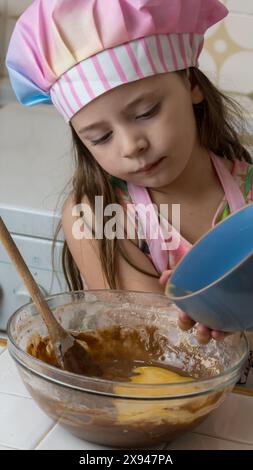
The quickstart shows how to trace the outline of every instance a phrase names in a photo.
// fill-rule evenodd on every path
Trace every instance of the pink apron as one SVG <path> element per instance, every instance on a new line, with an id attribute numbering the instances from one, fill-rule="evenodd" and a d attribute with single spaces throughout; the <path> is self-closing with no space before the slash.
<path id="1" fill-rule="evenodd" d="M 178 248 L 172 251 L 162 249 L 162 245 L 166 242 L 159 224 L 158 217 L 151 200 L 149 193 L 145 187 L 138 186 L 132 183 L 128 183 L 128 190 L 133 203 L 134 204 L 142 204 L 145 206 L 149 205 L 150 223 L 147 223 L 145 211 L 138 211 L 139 220 L 143 229 L 145 228 L 145 238 L 148 245 L 152 261 L 158 272 L 161 273 L 168 268 L 173 269 L 179 261 L 193 246 L 186 240 L 167 222 L 167 228 L 171 234 L 173 230 L 174 237 L 179 237 L 180 241 Z M 230 212 L 233 213 L 245 206 L 246 203 L 242 193 L 236 181 L 223 162 L 221 157 L 216 156 L 211 150 L 209 154 L 225 193 L 225 197 L 229 205 Z M 158 227 L 156 240 L 150 236 L 150 230 L 156 226 Z M 213 227 L 217 214 L 217 210 L 213 222 Z"/>

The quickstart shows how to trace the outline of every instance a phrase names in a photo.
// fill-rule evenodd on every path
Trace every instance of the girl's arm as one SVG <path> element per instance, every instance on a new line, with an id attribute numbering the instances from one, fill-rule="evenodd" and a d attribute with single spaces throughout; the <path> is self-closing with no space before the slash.
<path id="1" fill-rule="evenodd" d="M 69 196 L 63 207 L 62 214 L 62 226 L 66 242 L 74 260 L 81 274 L 85 280 L 88 288 L 93 289 L 109 288 L 109 287 L 101 269 L 98 257 L 98 251 L 97 244 L 92 240 L 84 239 L 86 240 L 78 240 L 74 238 L 72 231 L 73 226 L 78 218 L 72 215 L 72 210 L 75 204 L 71 196 Z M 87 204 L 87 201 L 83 200 L 83 203 Z"/>
<path id="2" fill-rule="evenodd" d="M 157 277 L 150 276 L 139 271 L 133 267 L 126 261 L 122 255 L 118 254 L 118 280 L 119 288 L 127 290 L 147 291 L 164 294 L 164 289 L 159 282 L 159 275 L 149 258 L 144 254 L 136 244 L 127 239 L 122 241 L 122 245 L 125 255 L 129 261 L 143 270 Z"/>
<path id="3" fill-rule="evenodd" d="M 73 225 L 77 218 L 72 216 L 72 208 L 75 204 L 70 196 L 64 206 L 62 213 L 62 224 L 66 242 L 70 251 L 79 270 L 86 282 L 88 289 L 108 289 L 110 288 L 103 272 L 99 258 L 98 241 L 87 239 L 77 240 L 73 237 L 72 230 Z M 117 271 L 116 284 L 118 289 L 128 290 L 147 291 L 163 293 L 164 289 L 159 282 L 159 278 L 156 270 L 151 262 L 148 258 L 137 246 L 137 241 L 132 242 L 126 239 L 121 241 L 122 247 L 127 258 L 141 269 L 157 276 L 156 278 L 150 276 L 138 271 L 127 262 L 121 254 L 118 254 L 117 260 Z M 88 204 L 84 197 L 82 202 Z"/>

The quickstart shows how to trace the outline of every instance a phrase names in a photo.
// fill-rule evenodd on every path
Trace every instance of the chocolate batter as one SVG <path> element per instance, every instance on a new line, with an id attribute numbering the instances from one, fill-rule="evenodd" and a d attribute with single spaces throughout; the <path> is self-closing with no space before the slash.
<path id="1" fill-rule="evenodd" d="M 36 400 L 47 413 L 55 419 L 60 419 L 62 424 L 72 431 L 76 436 L 105 445 L 136 447 L 171 440 L 197 424 L 219 403 L 224 391 L 196 397 L 178 398 L 169 399 L 161 396 L 161 390 L 158 384 L 177 383 L 176 389 L 170 392 L 169 386 L 167 395 L 184 395 L 186 391 L 185 385 L 181 382 L 192 382 L 191 392 L 198 391 L 197 382 L 193 379 L 211 376 L 211 372 L 199 360 L 191 370 L 191 377 L 186 370 L 179 369 L 166 361 L 170 347 L 167 338 L 159 333 L 159 329 L 154 326 L 145 326 L 141 329 L 120 326 L 116 326 L 93 331 L 77 332 L 71 331 L 78 339 L 84 341 L 88 344 L 91 355 L 100 366 L 102 372 L 100 378 L 108 380 L 108 392 L 114 396 L 82 392 L 53 384 L 47 385 L 53 389 L 48 391 L 47 396 L 40 390 L 29 389 Z M 56 366 L 56 362 L 49 337 L 34 336 L 27 347 L 28 353 L 44 362 Z M 154 384 L 150 387 L 137 386 L 130 390 L 128 383 L 141 384 Z M 179 345 L 178 353 L 184 353 L 182 345 Z M 177 354 L 177 348 L 173 344 L 173 354 Z M 126 398 L 131 394 L 132 398 Z"/>

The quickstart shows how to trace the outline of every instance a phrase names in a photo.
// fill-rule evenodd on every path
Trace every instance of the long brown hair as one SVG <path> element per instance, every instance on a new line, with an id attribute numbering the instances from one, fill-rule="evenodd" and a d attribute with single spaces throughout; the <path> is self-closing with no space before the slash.
<path id="1" fill-rule="evenodd" d="M 239 159 L 252 163 L 251 156 L 240 140 L 240 136 L 244 133 L 244 120 L 241 108 L 235 100 L 222 93 L 199 69 L 193 67 L 188 70 L 192 88 L 197 84 L 205 97 L 201 104 L 193 105 L 197 126 L 200 145 L 204 148 L 209 149 L 219 156 L 231 160 Z M 79 204 L 85 194 L 94 213 L 95 195 L 103 196 L 104 207 L 108 204 L 116 203 L 116 197 L 108 174 L 99 165 L 71 126 L 75 164 L 75 170 L 72 182 L 72 194 L 74 203 Z M 99 247 L 100 262 L 107 281 L 111 289 L 117 288 L 116 281 L 116 260 L 118 251 L 135 268 L 143 272 L 140 268 L 128 260 L 121 245 L 121 240 L 110 240 L 105 237 L 101 240 L 97 240 Z M 70 290 L 78 290 L 83 288 L 82 282 L 79 271 L 66 242 L 63 247 L 62 258 L 63 271 Z M 53 247 L 54 253 L 54 245 L 61 227 L 61 222 L 56 231 Z M 182 77 L 186 77 L 186 69 L 178 72 Z M 104 224 L 108 220 L 104 216 Z"/>

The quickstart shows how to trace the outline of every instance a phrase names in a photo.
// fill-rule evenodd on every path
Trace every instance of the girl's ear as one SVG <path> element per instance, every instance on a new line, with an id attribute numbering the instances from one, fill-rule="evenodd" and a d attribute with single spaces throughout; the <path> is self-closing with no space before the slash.
<path id="1" fill-rule="evenodd" d="M 204 99 L 203 93 L 202 92 L 197 84 L 195 86 L 191 88 L 191 94 L 192 102 L 193 104 L 197 104 L 201 103 Z"/>
<path id="2" fill-rule="evenodd" d="M 202 102 L 204 99 L 204 95 L 196 81 L 193 74 L 191 73 L 190 69 L 186 69 L 186 73 L 185 78 L 186 78 L 187 86 L 188 89 L 191 94 L 192 103 L 194 104 L 198 104 Z"/>

